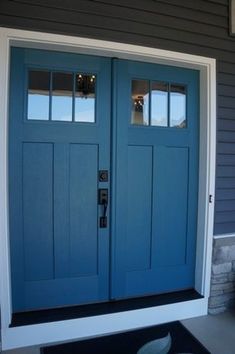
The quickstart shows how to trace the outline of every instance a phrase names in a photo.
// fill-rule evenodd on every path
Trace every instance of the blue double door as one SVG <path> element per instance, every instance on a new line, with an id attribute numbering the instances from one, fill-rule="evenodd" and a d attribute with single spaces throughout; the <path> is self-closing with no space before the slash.
<path id="1" fill-rule="evenodd" d="M 12 306 L 14 312 L 101 302 L 170 292 L 194 287 L 197 211 L 198 159 L 198 72 L 192 70 L 160 65 L 99 57 L 17 48 L 12 48 L 11 64 L 9 112 L 9 185 Z"/>

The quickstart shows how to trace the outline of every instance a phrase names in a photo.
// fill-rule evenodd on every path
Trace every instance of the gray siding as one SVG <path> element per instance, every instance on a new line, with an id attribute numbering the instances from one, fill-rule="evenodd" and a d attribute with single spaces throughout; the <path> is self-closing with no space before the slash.
<path id="1" fill-rule="evenodd" d="M 0 0 L 0 25 L 10 27 L 29 29 L 89 37 L 155 47 L 165 49 L 213 57 L 217 59 L 217 93 L 218 97 L 217 118 L 217 164 L 216 187 L 215 234 L 235 232 L 235 38 L 229 35 L 229 0 L 109 0 Z"/>

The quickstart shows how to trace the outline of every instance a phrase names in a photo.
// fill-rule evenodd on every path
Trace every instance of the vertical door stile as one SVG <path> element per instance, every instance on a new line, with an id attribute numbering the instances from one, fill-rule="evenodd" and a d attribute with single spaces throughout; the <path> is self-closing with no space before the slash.
<path id="1" fill-rule="evenodd" d="M 69 277 L 70 271 L 69 256 L 70 252 L 69 248 L 69 244 L 66 240 L 66 237 L 70 239 L 70 230 L 68 221 L 70 216 L 69 213 L 69 199 L 68 195 L 69 185 L 69 145 L 62 143 L 55 143 L 54 146 L 54 213 L 54 265 L 55 271 L 54 278 L 64 278 Z"/>
<path id="2" fill-rule="evenodd" d="M 115 251 L 116 247 L 116 236 L 117 238 L 116 229 L 116 214 L 117 182 L 117 129 L 118 121 L 117 123 L 118 87 L 118 81 L 117 83 L 118 75 L 118 59 L 112 57 L 111 68 L 111 130 L 111 144 L 110 165 L 111 169 L 110 176 L 110 191 L 111 201 L 110 206 L 111 210 L 110 215 L 110 221 L 111 225 L 110 230 L 110 263 L 109 294 L 111 300 L 115 300 L 115 293 L 116 281 L 117 277 L 115 265 L 116 261 L 116 255 Z"/>

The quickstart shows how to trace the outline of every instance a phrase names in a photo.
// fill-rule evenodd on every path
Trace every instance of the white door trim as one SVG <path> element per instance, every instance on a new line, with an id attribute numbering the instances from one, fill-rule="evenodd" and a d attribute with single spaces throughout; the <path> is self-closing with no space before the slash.
<path id="1" fill-rule="evenodd" d="M 2 346 L 4 350 L 31 345 L 37 345 L 62 341 L 79 339 L 150 325 L 207 314 L 208 299 L 210 286 L 210 276 L 213 232 L 214 198 L 209 204 L 209 195 L 214 196 L 215 182 L 216 121 L 216 63 L 215 59 L 146 47 L 106 41 L 13 29 L 0 28 L 0 51 L 1 55 L 0 64 L 0 184 L 0 289 L 2 334 Z M 197 243 L 196 282 L 196 290 L 202 294 L 205 298 L 180 303 L 112 314 L 63 321 L 9 328 L 11 317 L 10 257 L 9 246 L 8 211 L 8 111 L 10 46 L 17 46 L 89 54 L 158 63 L 196 69 L 200 71 L 200 147 L 199 180 L 198 226 Z"/>

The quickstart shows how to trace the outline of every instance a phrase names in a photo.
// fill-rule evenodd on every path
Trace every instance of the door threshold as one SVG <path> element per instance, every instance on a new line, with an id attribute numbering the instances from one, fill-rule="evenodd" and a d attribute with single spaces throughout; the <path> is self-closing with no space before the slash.
<path id="1" fill-rule="evenodd" d="M 129 298 L 129 299 L 100 303 L 58 308 L 25 312 L 13 313 L 10 327 L 16 327 L 20 326 L 44 323 L 74 319 L 120 312 L 140 309 L 171 304 L 181 302 L 199 299 L 203 298 L 203 296 L 193 289 L 192 289 L 169 293 L 135 298 Z"/>

